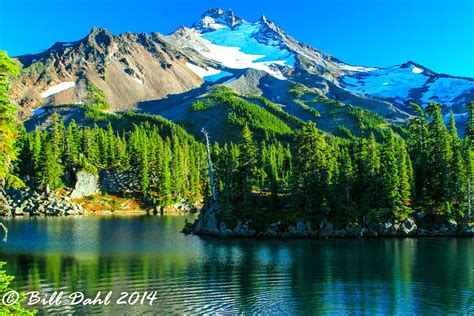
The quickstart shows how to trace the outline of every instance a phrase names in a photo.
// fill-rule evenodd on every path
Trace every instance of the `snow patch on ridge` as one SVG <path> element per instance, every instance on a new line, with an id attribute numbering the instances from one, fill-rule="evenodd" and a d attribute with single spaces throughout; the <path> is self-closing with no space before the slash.
<path id="1" fill-rule="evenodd" d="M 193 64 L 187 62 L 186 65 L 191 70 L 205 81 L 214 82 L 224 77 L 226 77 L 232 75 L 231 73 L 213 68 L 209 67 L 206 69 Z"/>
<path id="2" fill-rule="evenodd" d="M 208 16 L 205 16 L 201 21 L 203 27 L 215 29 L 220 29 L 224 27 L 224 25 L 217 23 L 216 22 L 214 19 Z"/>
<path id="3" fill-rule="evenodd" d="M 353 66 L 346 64 L 338 64 L 338 65 L 342 70 L 356 72 L 368 72 L 373 71 L 379 69 L 377 68 L 372 68 L 361 66 Z"/>
<path id="4" fill-rule="evenodd" d="M 134 77 L 133 79 L 141 85 L 145 84 L 144 83 L 144 81 L 142 79 Z"/>
<path id="5" fill-rule="evenodd" d="M 73 87 L 75 87 L 75 82 L 62 82 L 54 86 L 49 87 L 45 92 L 41 93 L 41 97 L 43 98 L 47 98 L 60 92 L 64 91 Z"/>
<path id="6" fill-rule="evenodd" d="M 423 73 L 423 69 L 422 69 L 418 67 L 414 66 L 412 69 L 412 72 L 418 74 Z"/>

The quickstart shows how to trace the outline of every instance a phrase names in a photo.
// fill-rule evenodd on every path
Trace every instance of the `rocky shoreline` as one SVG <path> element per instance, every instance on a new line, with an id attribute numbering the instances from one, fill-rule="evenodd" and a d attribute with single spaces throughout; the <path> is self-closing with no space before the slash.
<path id="1" fill-rule="evenodd" d="M 81 205 L 71 202 L 71 198 L 67 196 L 60 196 L 53 193 L 38 192 L 27 187 L 23 189 L 6 188 L 0 195 L 0 216 L 22 216 L 26 215 L 33 216 L 55 216 L 78 215 L 83 215 L 84 211 Z"/>
<path id="2" fill-rule="evenodd" d="M 217 219 L 217 211 L 218 207 L 212 207 L 202 211 L 194 223 L 188 223 L 183 230 L 183 233 L 205 236 L 228 237 L 251 237 L 274 238 L 365 238 L 388 237 L 431 237 L 442 236 L 465 237 L 474 237 L 474 225 L 471 224 L 459 223 L 451 219 L 428 228 L 424 223 L 422 218 L 410 218 L 403 220 L 392 220 L 382 223 L 374 225 L 347 225 L 344 227 L 335 227 L 330 221 L 326 220 L 316 223 L 306 220 L 301 220 L 291 225 L 285 225 L 280 221 L 275 222 L 268 225 L 265 230 L 259 231 L 252 227 L 252 220 L 240 221 L 233 227 L 228 227 L 226 223 Z"/>
<path id="3" fill-rule="evenodd" d="M 47 193 L 26 187 L 21 189 L 11 188 L 6 188 L 0 191 L 0 216 L 11 217 L 32 216 L 30 217 L 49 216 L 100 216 L 117 215 L 121 216 L 144 215 L 174 215 L 190 213 L 196 213 L 198 209 L 199 203 L 192 204 L 185 200 L 166 207 L 157 207 L 153 209 L 142 209 L 137 207 L 137 209 L 120 209 L 111 211 L 106 209 L 92 210 L 88 209 L 88 204 L 81 205 L 78 199 L 74 199 L 74 191 L 68 194 L 64 191 L 63 194 L 56 192 Z M 99 197 L 99 199 L 106 200 Z"/>

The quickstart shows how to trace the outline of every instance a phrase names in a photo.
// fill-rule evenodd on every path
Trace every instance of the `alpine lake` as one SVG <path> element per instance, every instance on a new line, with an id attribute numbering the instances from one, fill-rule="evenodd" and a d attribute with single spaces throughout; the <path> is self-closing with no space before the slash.
<path id="1" fill-rule="evenodd" d="M 25 292 L 35 291 L 42 300 L 33 305 L 41 315 L 93 315 L 236 314 L 298 315 L 303 314 L 426 314 L 430 315 L 451 314 L 474 314 L 474 238 L 390 238 L 368 239 L 229 239 L 186 235 L 180 232 L 186 220 L 191 221 L 195 215 L 164 216 L 19 218 L 5 222 L 10 232 L 8 243 L 1 245 L 0 261 L 7 261 L 6 272 L 15 276 L 10 288 Z M 64 293 L 62 297 L 52 304 L 51 297 L 55 291 Z M 70 294 L 81 292 L 73 299 Z"/>

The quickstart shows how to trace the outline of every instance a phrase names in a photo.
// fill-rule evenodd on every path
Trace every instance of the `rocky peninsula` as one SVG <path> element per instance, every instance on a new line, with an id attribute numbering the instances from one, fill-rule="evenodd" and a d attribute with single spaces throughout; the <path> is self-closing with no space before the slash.
<path id="1" fill-rule="evenodd" d="M 441 236 L 464 237 L 474 237 L 474 225 L 458 222 L 452 219 L 439 220 L 434 223 L 422 213 L 418 213 L 414 216 L 402 220 L 398 219 L 389 220 L 379 223 L 368 223 L 364 225 L 346 225 L 342 227 L 337 227 L 327 219 L 315 221 L 301 219 L 291 223 L 286 223 L 280 220 L 269 224 L 262 229 L 258 229 L 251 220 L 239 220 L 235 225 L 231 225 L 219 219 L 219 204 L 207 208 L 203 208 L 194 223 L 188 223 L 183 230 L 184 233 L 205 236 L 230 237 L 294 238 L 363 238 L 386 237 L 420 237 Z"/>

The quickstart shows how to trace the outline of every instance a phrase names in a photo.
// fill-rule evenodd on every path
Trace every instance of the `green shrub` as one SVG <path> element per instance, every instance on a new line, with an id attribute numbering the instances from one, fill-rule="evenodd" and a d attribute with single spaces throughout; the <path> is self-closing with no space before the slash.
<path id="1" fill-rule="evenodd" d="M 29 310 L 22 307 L 21 304 L 27 297 L 22 293 L 20 293 L 20 299 L 16 303 L 9 306 L 1 305 L 0 308 L 0 315 L 21 315 L 26 316 L 31 315 L 35 315 L 36 311 Z M 4 262 L 0 262 L 0 297 L 3 298 L 6 294 L 13 290 L 9 286 L 14 277 L 7 274 L 2 268 L 6 263 Z"/>

